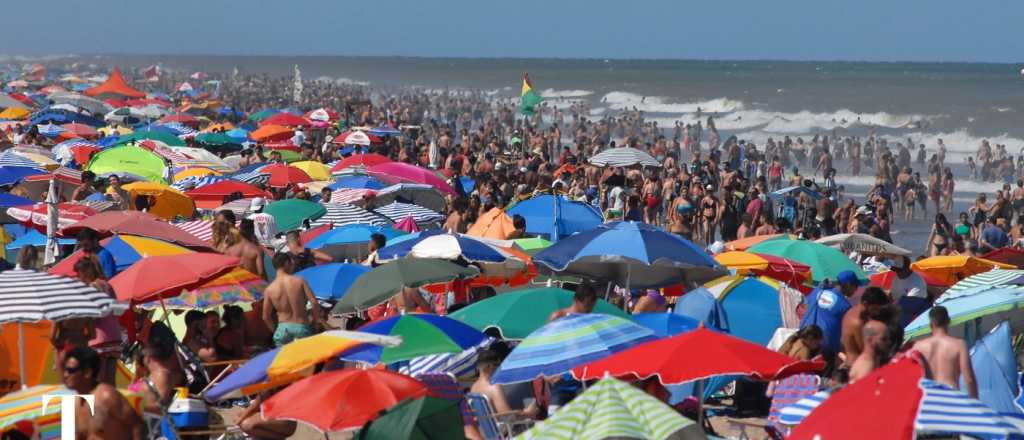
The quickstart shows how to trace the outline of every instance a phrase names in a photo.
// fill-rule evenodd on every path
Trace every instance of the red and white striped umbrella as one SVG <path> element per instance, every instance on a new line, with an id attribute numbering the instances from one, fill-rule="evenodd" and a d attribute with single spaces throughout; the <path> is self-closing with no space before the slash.
<path id="1" fill-rule="evenodd" d="M 47 204 L 41 202 L 34 205 L 17 206 L 8 208 L 7 213 L 13 218 L 29 226 L 45 230 L 47 222 L 48 212 Z M 57 205 L 58 211 L 58 227 L 62 229 L 98 213 L 92 207 L 82 204 L 64 202 Z"/>
<path id="2" fill-rule="evenodd" d="M 374 135 L 360 131 L 347 131 L 338 135 L 333 141 L 335 144 L 368 146 L 372 144 L 377 144 L 382 143 L 382 140 L 378 137 Z"/>
<path id="3" fill-rule="evenodd" d="M 194 221 L 177 223 L 171 223 L 175 226 L 204 241 L 212 243 L 212 226 L 214 222 L 213 220 L 198 220 Z"/>

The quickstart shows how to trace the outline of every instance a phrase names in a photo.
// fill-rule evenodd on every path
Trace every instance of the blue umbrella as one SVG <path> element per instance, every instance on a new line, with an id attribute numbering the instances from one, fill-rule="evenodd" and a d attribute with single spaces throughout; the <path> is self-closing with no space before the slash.
<path id="1" fill-rule="evenodd" d="M 249 140 L 249 131 L 241 128 L 236 128 L 227 131 L 223 134 L 236 139 L 245 140 Z"/>
<path id="2" fill-rule="evenodd" d="M 363 274 L 371 270 L 369 266 L 341 263 L 333 263 L 307 268 L 295 274 L 306 281 L 313 293 L 317 298 L 336 301 L 340 299 L 354 282 Z"/>
<path id="3" fill-rule="evenodd" d="M 404 232 L 389 227 L 385 227 L 363 224 L 350 224 L 322 233 L 307 244 L 307 248 L 316 249 L 331 245 L 341 245 L 359 243 L 366 243 L 370 241 L 372 235 L 378 233 L 383 235 L 389 240 L 404 234 Z"/>
<path id="4" fill-rule="evenodd" d="M 33 205 L 35 202 L 29 199 L 7 193 L 0 193 L 0 207 L 5 208 L 14 206 L 18 206 Z M 0 173 L 2 173 L 3 169 L 0 169 Z"/>
<path id="5" fill-rule="evenodd" d="M 568 237 L 543 250 L 534 256 L 533 261 L 540 270 L 578 276 L 591 279 L 615 283 L 621 286 L 647 288 L 661 287 L 685 281 L 707 281 L 727 274 L 726 270 L 701 248 L 689 241 L 655 227 L 642 223 L 621 221 L 601 225 L 594 229 Z"/>
<path id="6" fill-rule="evenodd" d="M 449 234 L 439 230 L 420 232 L 416 238 L 393 243 L 378 251 L 378 256 L 385 260 L 404 257 L 412 253 L 429 252 L 433 255 L 423 257 L 432 258 L 456 259 L 460 257 L 469 261 L 498 263 L 503 262 L 509 257 L 492 246 L 475 237 L 459 234 Z M 447 255 L 434 255 L 439 252 Z"/>
<path id="7" fill-rule="evenodd" d="M 133 129 L 134 132 L 161 132 L 177 136 L 183 133 L 171 126 L 156 123 L 152 123 L 146 124 L 145 123 L 136 125 Z"/>
<path id="8" fill-rule="evenodd" d="M 563 374 L 578 366 L 597 360 L 644 342 L 656 339 L 655 335 L 651 330 L 620 317 L 601 314 L 574 314 L 555 320 L 532 332 L 511 352 L 492 377 L 491 382 L 497 384 L 507 384 L 528 381 L 540 377 L 551 377 Z"/>
<path id="9" fill-rule="evenodd" d="M 704 287 L 699 287 L 678 298 L 672 313 L 679 315 L 698 321 L 703 321 L 708 328 L 714 328 L 719 329 L 724 327 L 725 313 L 720 302 Z"/>
<path id="10" fill-rule="evenodd" d="M 373 365 L 380 363 L 390 364 L 405 361 L 422 356 L 443 353 L 458 353 L 478 346 L 488 338 L 484 333 L 456 319 L 430 314 L 407 314 L 376 321 L 359 328 L 358 332 L 389 336 L 401 336 L 404 344 L 396 347 L 366 346 L 355 348 L 342 354 L 340 358 L 349 361 L 361 362 Z"/>
<path id="11" fill-rule="evenodd" d="M 387 185 L 375 178 L 363 175 L 347 175 L 336 178 L 335 182 L 328 186 L 331 190 L 348 189 L 368 189 L 377 190 L 385 188 Z"/>
<path id="12" fill-rule="evenodd" d="M 21 248 L 26 246 L 41 247 L 46 245 L 47 241 L 47 236 L 35 230 L 30 230 L 26 234 L 18 238 L 6 246 L 7 251 L 16 251 Z M 76 243 L 76 239 L 69 239 L 63 238 L 58 240 L 58 245 L 72 245 Z"/>
<path id="13" fill-rule="evenodd" d="M 526 230 L 528 234 L 542 236 L 550 240 L 555 241 L 573 234 L 593 229 L 604 222 L 603 217 L 599 210 L 589 204 L 573 201 L 561 196 L 557 196 L 557 207 L 555 195 L 540 195 L 516 204 L 507 210 L 508 216 L 521 215 L 526 221 Z"/>
<path id="14" fill-rule="evenodd" d="M 471 194 L 474 190 L 476 186 L 476 181 L 468 176 L 460 176 L 459 178 L 464 194 Z"/>
<path id="15" fill-rule="evenodd" d="M 987 406 L 991 408 L 1004 417 L 1024 418 L 1024 410 L 1016 401 L 1020 393 L 1020 375 L 1018 371 L 1016 357 L 1013 348 L 1013 341 L 1011 329 L 1009 323 L 1004 321 L 979 341 L 971 348 L 970 355 L 972 365 L 977 381 L 979 399 Z M 967 389 L 962 377 L 960 389 Z"/>
<path id="16" fill-rule="evenodd" d="M 665 312 L 661 313 L 641 313 L 632 316 L 633 321 L 653 331 L 657 337 L 662 338 L 675 335 L 696 329 L 700 326 L 700 321 L 681 315 Z"/>
<path id="17" fill-rule="evenodd" d="M 41 174 L 45 174 L 45 172 L 36 168 L 17 166 L 0 166 L 0 186 L 14 185 L 26 177 Z M 32 204 L 31 200 L 28 204 Z"/>
<path id="18" fill-rule="evenodd" d="M 377 136 L 385 137 L 390 136 L 397 136 L 401 134 L 401 131 L 387 126 L 382 126 L 369 129 L 368 132 Z"/>

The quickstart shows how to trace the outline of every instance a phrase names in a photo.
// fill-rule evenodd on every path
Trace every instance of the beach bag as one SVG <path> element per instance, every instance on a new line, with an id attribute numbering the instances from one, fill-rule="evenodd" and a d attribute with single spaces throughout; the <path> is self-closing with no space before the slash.
<path id="1" fill-rule="evenodd" d="M 209 385 L 210 381 L 205 369 L 197 354 L 186 346 L 180 343 L 175 343 L 175 353 L 185 377 L 189 393 L 195 395 L 199 394 Z"/>

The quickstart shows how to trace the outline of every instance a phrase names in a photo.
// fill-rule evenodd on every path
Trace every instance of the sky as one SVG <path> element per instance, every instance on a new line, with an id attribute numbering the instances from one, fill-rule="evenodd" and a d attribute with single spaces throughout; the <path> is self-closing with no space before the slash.
<path id="1" fill-rule="evenodd" d="M 15 55 L 69 54 L 195 54 L 557 58 L 732 59 L 1015 62 L 1024 61 L 1023 2 L 1019 0 L 989 0 L 975 3 L 950 0 L 717 0 L 705 1 L 681 0 L 511 0 L 394 0 L 357 2 L 344 0 L 39 0 L 5 2 L 0 54 Z"/>

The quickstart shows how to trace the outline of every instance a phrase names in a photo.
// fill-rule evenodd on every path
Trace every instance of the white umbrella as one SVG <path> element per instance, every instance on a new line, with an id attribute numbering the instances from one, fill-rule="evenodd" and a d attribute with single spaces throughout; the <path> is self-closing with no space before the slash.
<path id="1" fill-rule="evenodd" d="M 621 167 L 627 167 L 637 165 L 655 167 L 660 167 L 663 165 L 653 157 L 643 151 L 629 147 L 618 147 L 605 150 L 590 159 L 590 163 L 600 166 Z"/>
<path id="2" fill-rule="evenodd" d="M 57 92 L 49 96 L 49 99 L 56 104 L 66 104 L 83 109 L 94 114 L 105 114 L 113 110 L 110 105 L 103 101 L 77 93 L 65 92 Z"/>
<path id="3" fill-rule="evenodd" d="M 828 246 L 846 253 L 857 252 L 863 255 L 882 255 L 909 256 L 913 253 L 910 251 L 870 235 L 859 233 L 845 233 L 828 236 L 819 239 L 815 242 Z"/>

